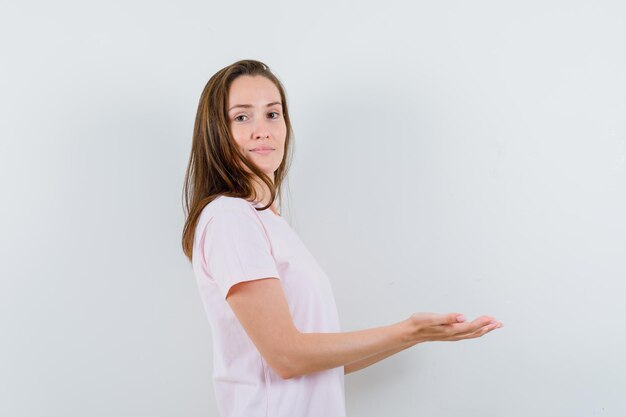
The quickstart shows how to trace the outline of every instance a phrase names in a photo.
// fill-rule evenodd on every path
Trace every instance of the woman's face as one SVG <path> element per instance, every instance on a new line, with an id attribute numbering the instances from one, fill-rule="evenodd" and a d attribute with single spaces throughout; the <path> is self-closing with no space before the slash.
<path id="1" fill-rule="evenodd" d="M 233 81 L 230 87 L 227 107 L 231 134 L 243 154 L 274 181 L 274 172 L 280 165 L 283 159 L 286 134 L 286 124 L 283 115 L 281 99 L 279 90 L 270 80 L 263 76 L 252 76 L 244 75 L 237 78 Z M 256 149 L 268 146 L 271 150 L 264 151 Z"/>

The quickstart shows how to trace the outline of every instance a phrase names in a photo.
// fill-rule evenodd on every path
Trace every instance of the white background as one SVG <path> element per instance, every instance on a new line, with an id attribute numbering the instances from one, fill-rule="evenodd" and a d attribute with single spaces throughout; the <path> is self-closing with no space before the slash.
<path id="1" fill-rule="evenodd" d="M 212 382 L 211 335 L 188 260 L 183 255 L 180 240 L 184 221 L 181 196 L 197 102 L 205 84 L 214 72 L 241 58 L 259 59 L 269 65 L 286 87 L 295 135 L 295 156 L 283 213 L 331 278 L 344 331 L 392 324 L 418 311 L 463 312 L 470 319 L 487 313 L 506 325 L 481 339 L 421 344 L 345 378 L 348 416 L 509 417 L 548 416 L 578 417 L 623 416 L 626 412 L 624 301 L 626 270 L 626 6 L 620 1 L 582 1 L 296 2 L 14 1 L 0 5 L 0 182 L 2 201 L 0 208 L 0 415 L 9 417 L 159 416 L 195 417 L 216 415 Z"/>

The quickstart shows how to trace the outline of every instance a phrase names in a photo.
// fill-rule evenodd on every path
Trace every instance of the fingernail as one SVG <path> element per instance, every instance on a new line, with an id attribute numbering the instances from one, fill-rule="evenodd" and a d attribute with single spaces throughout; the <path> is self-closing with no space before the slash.
<path id="1" fill-rule="evenodd" d="M 462 322 L 466 320 L 466 317 L 463 315 L 459 315 L 461 316 L 457 316 L 457 321 Z"/>

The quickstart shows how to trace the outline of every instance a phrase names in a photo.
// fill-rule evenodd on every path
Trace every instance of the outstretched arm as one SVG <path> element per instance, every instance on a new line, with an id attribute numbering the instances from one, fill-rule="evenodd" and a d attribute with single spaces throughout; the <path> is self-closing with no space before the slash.
<path id="1" fill-rule="evenodd" d="M 348 374 L 363 369 L 380 361 L 386 358 L 404 350 L 415 345 L 420 342 L 414 341 L 393 349 L 391 349 L 386 351 L 380 352 L 367 358 L 353 362 L 344 366 L 344 374 Z M 495 328 L 503 327 L 502 323 L 498 322 L 498 323 Z"/>
<path id="2" fill-rule="evenodd" d="M 430 340 L 460 340 L 466 338 L 477 337 L 496 327 L 488 324 L 492 319 L 487 316 L 466 324 L 460 314 L 415 313 L 410 318 L 390 325 L 350 332 L 322 333 L 302 333 L 295 327 L 282 286 L 278 278 L 269 277 L 263 279 L 241 282 L 231 288 L 226 298 L 237 318 L 261 354 L 278 375 L 286 379 L 350 364 L 360 361 L 375 360 L 372 356 L 394 350 L 398 351 L 411 345 Z"/>

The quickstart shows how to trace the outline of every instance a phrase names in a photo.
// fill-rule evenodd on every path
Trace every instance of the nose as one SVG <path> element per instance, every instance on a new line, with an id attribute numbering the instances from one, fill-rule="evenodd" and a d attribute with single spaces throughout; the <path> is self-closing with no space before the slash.
<path id="1" fill-rule="evenodd" d="M 262 139 L 269 138 L 270 135 L 269 132 L 268 122 L 264 120 L 258 120 L 258 118 L 255 124 L 253 134 L 255 139 Z"/>

